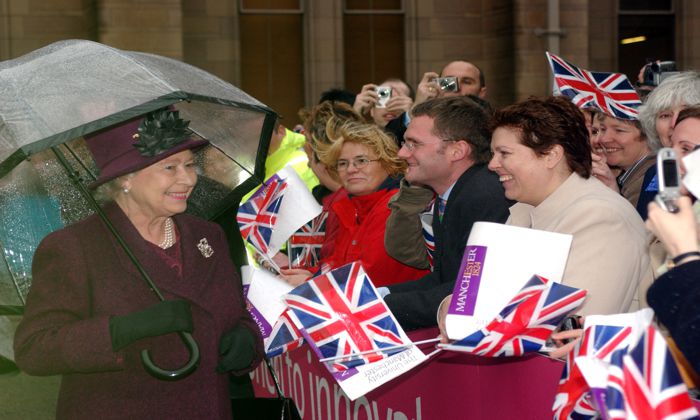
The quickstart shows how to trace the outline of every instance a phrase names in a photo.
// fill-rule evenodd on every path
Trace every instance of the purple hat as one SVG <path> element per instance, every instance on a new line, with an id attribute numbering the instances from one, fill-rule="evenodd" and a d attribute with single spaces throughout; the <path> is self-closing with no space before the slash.
<path id="1" fill-rule="evenodd" d="M 92 155 L 100 171 L 100 177 L 89 186 L 93 188 L 118 177 L 142 169 L 181 151 L 198 148 L 208 144 L 207 140 L 192 138 L 193 132 L 188 128 L 189 122 L 179 118 L 179 112 L 171 108 L 155 111 L 122 123 L 85 136 L 86 144 Z"/>

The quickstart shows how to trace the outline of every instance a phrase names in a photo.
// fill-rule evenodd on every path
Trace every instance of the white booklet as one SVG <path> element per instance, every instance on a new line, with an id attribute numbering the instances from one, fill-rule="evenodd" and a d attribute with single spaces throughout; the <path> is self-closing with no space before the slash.
<path id="1" fill-rule="evenodd" d="M 446 320 L 446 330 L 449 338 L 455 340 L 463 338 L 483 328 L 491 322 L 533 275 L 538 275 L 552 281 L 561 282 L 566 265 L 573 235 L 563 234 L 486 222 L 478 222 L 473 225 L 461 263 Z"/>
<path id="2" fill-rule="evenodd" d="M 247 268 L 242 271 L 244 280 L 244 284 L 248 284 L 246 296 L 250 305 L 248 309 L 251 315 L 261 331 L 263 338 L 267 338 L 270 334 L 277 320 L 287 307 L 282 297 L 294 288 L 293 287 L 267 270 L 248 266 L 243 266 Z"/>

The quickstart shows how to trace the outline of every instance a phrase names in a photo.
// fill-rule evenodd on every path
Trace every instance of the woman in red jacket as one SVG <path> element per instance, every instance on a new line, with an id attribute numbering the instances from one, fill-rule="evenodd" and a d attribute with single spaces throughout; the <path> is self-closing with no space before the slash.
<path id="1" fill-rule="evenodd" d="M 398 158 L 396 142 L 377 126 L 351 121 L 338 124 L 332 118 L 328 123 L 328 137 L 333 140 L 318 153 L 321 160 L 330 171 L 331 176 L 340 181 L 349 196 L 336 202 L 331 206 L 340 223 L 333 253 L 320 262 L 323 269 L 332 269 L 359 260 L 376 287 L 380 287 L 415 279 L 427 273 L 401 263 L 388 255 L 384 247 L 384 237 L 386 221 L 390 213 L 388 206 L 389 199 L 398 191 L 400 177 L 406 167 L 405 162 Z M 283 277 L 292 284 L 300 284 L 313 274 L 304 270 L 283 270 Z"/>

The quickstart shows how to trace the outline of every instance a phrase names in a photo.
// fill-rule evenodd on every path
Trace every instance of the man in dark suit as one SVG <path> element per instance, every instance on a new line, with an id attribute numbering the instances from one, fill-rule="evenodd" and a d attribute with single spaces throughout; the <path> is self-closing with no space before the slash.
<path id="1" fill-rule="evenodd" d="M 406 132 L 399 156 L 407 161 L 409 167 L 405 177 L 409 183 L 423 185 L 432 189 L 437 195 L 434 206 L 432 226 L 435 243 L 434 266 L 433 272 L 417 280 L 390 286 L 385 301 L 403 327 L 407 330 L 435 326 L 437 309 L 441 301 L 452 292 L 458 273 L 464 249 L 474 221 L 486 221 L 502 223 L 506 221 L 511 203 L 505 198 L 503 189 L 496 174 L 488 170 L 486 166 L 490 158 L 490 135 L 485 111 L 470 98 L 458 96 L 430 100 L 414 107 L 413 118 Z M 400 222 L 394 225 L 387 224 L 387 250 L 391 246 L 390 235 L 402 236 Z"/>

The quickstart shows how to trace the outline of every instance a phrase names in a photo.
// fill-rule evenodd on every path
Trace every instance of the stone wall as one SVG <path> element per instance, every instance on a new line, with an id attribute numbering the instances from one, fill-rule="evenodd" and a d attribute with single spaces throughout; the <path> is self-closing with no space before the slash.
<path id="1" fill-rule="evenodd" d="M 55 41 L 73 38 L 90 39 L 123 49 L 146 51 L 179 59 L 209 71 L 234 84 L 241 85 L 241 43 L 238 0 L 0 0 L 0 60 L 14 58 Z M 448 61 L 462 59 L 474 62 L 483 69 L 487 79 L 490 100 L 498 107 L 532 95 L 545 95 L 552 91 L 544 52 L 552 47 L 541 31 L 547 28 L 547 0 L 404 0 L 405 60 L 406 79 L 415 86 L 427 70 L 439 71 Z M 343 0 L 305 0 L 304 5 L 302 40 L 304 48 L 300 58 L 303 69 L 303 100 L 306 105 L 313 104 L 325 89 L 344 86 L 343 43 Z M 559 41 L 559 54 L 576 64 L 594 70 L 613 70 L 617 68 L 617 2 L 608 0 L 559 0 L 560 26 L 564 32 Z M 676 58 L 681 68 L 700 68 L 700 2 L 693 0 L 676 0 Z"/>

